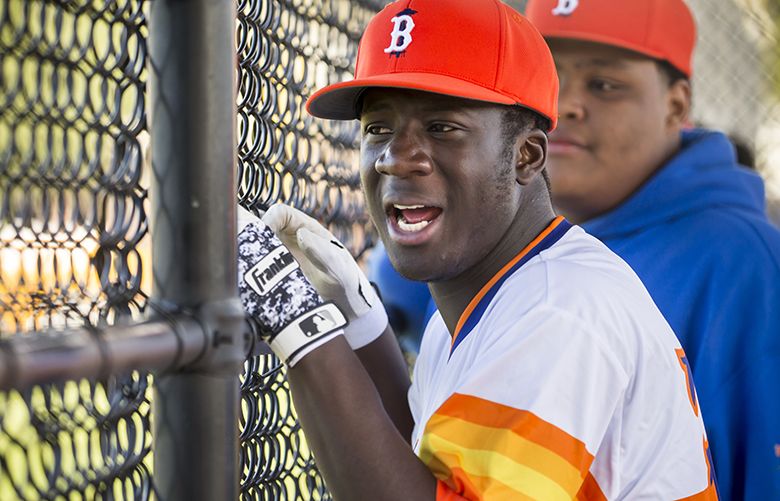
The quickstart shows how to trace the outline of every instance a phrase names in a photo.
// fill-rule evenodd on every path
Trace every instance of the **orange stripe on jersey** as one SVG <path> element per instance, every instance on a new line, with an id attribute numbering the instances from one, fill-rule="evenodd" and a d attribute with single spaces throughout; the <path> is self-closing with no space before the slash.
<path id="1" fill-rule="evenodd" d="M 467 491 L 459 495 L 457 485 L 454 490 L 444 482 L 438 479 L 437 484 L 437 490 L 436 501 L 471 501 L 489 499 L 477 493 L 469 494 Z M 513 490 L 509 490 L 502 492 L 491 492 L 490 499 L 510 499 L 513 501 L 536 501 L 535 499 Z M 454 474 L 454 478 L 459 479 L 465 476 L 461 470 L 456 470 Z"/>
<path id="2" fill-rule="evenodd" d="M 482 288 L 469 303 L 457 322 L 455 331 L 452 337 L 453 344 L 458 337 L 463 326 L 480 301 L 495 284 L 498 281 L 519 261 L 532 250 L 564 220 L 564 216 L 557 216 L 547 228 L 543 231 L 518 254 L 496 273 Z"/>
<path id="3" fill-rule="evenodd" d="M 437 481 L 436 501 L 464 501 L 468 499 L 456 493 L 440 480 Z"/>
<path id="4" fill-rule="evenodd" d="M 521 494 L 530 498 L 541 499 L 571 499 L 582 483 L 582 479 L 573 468 L 569 467 L 560 474 L 553 473 L 552 478 L 532 467 L 517 460 L 519 455 L 527 459 L 533 459 L 534 450 L 516 450 L 512 455 L 507 455 L 507 447 L 500 445 L 504 440 L 511 441 L 511 431 L 499 431 L 500 435 L 486 438 L 497 441 L 485 444 L 480 443 L 475 447 L 469 447 L 432 433 L 427 433 L 423 440 L 420 456 L 437 478 L 443 479 L 458 493 L 472 499 L 484 496 L 503 499 L 509 497 L 516 497 Z"/>
<path id="5" fill-rule="evenodd" d="M 496 498 L 572 499 L 580 493 L 589 475 L 588 470 L 593 458 L 581 441 L 530 413 L 468 395 L 455 394 L 447 400 L 427 423 L 420 447 L 420 457 L 437 477 L 445 482 L 456 493 L 470 499 Z M 604 499 L 595 480 L 591 479 L 587 489 L 588 497 L 582 499 Z"/>
<path id="6" fill-rule="evenodd" d="M 452 469 L 452 476 L 446 480 L 438 480 L 437 495 L 437 499 L 456 500 L 509 499 L 522 501 L 535 499 L 507 486 L 502 484 L 488 477 L 483 477 L 472 475 L 459 468 Z M 489 497 L 483 495 L 484 492 L 489 492 Z"/>
<path id="7" fill-rule="evenodd" d="M 582 486 L 576 497 L 577 501 L 606 501 L 607 499 L 595 479 L 589 472 Z"/>
<path id="8" fill-rule="evenodd" d="M 455 393 L 434 413 L 454 417 L 485 426 L 496 428 L 510 429 L 515 433 L 553 452 L 564 459 L 584 475 L 588 470 L 593 460 L 593 455 L 588 452 L 584 443 L 557 427 L 539 418 L 531 412 L 520 410 L 477 397 Z"/>
<path id="9" fill-rule="evenodd" d="M 554 491 L 563 491 L 570 494 L 576 493 L 584 480 L 580 471 L 559 455 L 509 429 L 489 427 L 449 416 L 434 415 L 427 424 L 425 440 L 429 449 L 438 451 L 469 450 L 470 456 L 459 461 L 463 468 L 473 474 L 480 475 L 490 474 L 501 482 L 500 473 L 526 484 L 546 485 Z M 485 464 L 490 464 L 493 471 L 485 471 Z"/>
<path id="10" fill-rule="evenodd" d="M 456 467 L 452 472 L 452 476 L 446 481 L 438 480 L 437 495 L 437 501 L 442 499 L 460 501 L 493 500 L 534 501 L 540 499 L 556 499 L 548 496 L 528 495 L 501 483 L 492 478 L 476 476 Z"/>
<path id="11" fill-rule="evenodd" d="M 484 479 L 471 475 L 467 475 L 459 468 L 454 468 L 449 470 L 445 467 L 438 467 L 432 464 L 431 468 L 437 478 L 443 485 L 445 490 L 456 496 L 455 499 L 479 499 L 484 487 Z M 453 462 L 453 459 L 457 462 L 456 458 L 442 458 L 442 461 Z"/>

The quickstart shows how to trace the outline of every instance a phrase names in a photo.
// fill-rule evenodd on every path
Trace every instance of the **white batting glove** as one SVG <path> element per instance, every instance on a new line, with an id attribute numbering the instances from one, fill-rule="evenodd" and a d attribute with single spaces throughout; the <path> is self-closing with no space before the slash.
<path id="1" fill-rule="evenodd" d="M 261 336 L 284 362 L 291 367 L 309 353 L 338 336 L 342 335 L 346 320 L 343 314 L 334 304 L 325 302 L 315 288 L 304 275 L 291 253 L 262 221 L 257 218 L 254 222 L 247 225 L 238 233 L 238 275 L 239 295 L 246 312 L 255 318 L 261 326 Z"/>
<path id="2" fill-rule="evenodd" d="M 388 326 L 388 318 L 383 305 L 374 289 L 350 253 L 329 231 L 308 215 L 290 206 L 278 204 L 271 207 L 263 216 L 263 220 L 290 250 L 300 264 L 303 272 L 325 299 L 334 302 L 349 320 L 349 324 L 345 329 L 345 336 L 353 350 L 362 348 L 378 338 Z"/>

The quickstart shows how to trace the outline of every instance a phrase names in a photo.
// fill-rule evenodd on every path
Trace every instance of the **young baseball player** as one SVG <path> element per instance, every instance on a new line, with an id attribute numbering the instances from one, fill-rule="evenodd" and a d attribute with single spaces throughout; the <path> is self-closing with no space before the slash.
<path id="1" fill-rule="evenodd" d="M 360 44 L 355 79 L 322 88 L 307 103 L 314 116 L 361 122 L 361 180 L 369 212 L 393 263 L 405 276 L 428 282 L 439 310 L 426 329 L 411 387 L 381 304 L 350 254 L 328 231 L 302 213 L 285 206 L 273 206 L 261 221 L 247 225 L 239 234 L 240 295 L 248 312 L 258 320 L 270 345 L 286 363 L 297 410 L 324 477 L 336 499 L 374 500 L 581 499 L 717 499 L 706 438 L 687 359 L 674 335 L 633 271 L 605 246 L 553 212 L 544 172 L 548 146 L 546 132 L 556 128 L 558 84 L 552 57 L 540 34 L 527 20 L 497 0 L 403 0 L 390 4 L 369 23 Z"/>
<path id="2" fill-rule="evenodd" d="M 706 130 L 684 130 L 691 104 L 691 58 L 696 37 L 693 17 L 682 0 L 583 1 L 530 0 L 526 13 L 551 46 L 561 82 L 558 128 L 550 135 L 548 167 L 553 187 L 553 202 L 558 211 L 604 242 L 636 271 L 683 345 L 692 368 L 711 447 L 719 492 L 726 499 L 780 499 L 780 400 L 777 396 L 780 382 L 780 233 L 766 219 L 763 184 L 759 176 L 737 164 L 734 149 L 724 134 Z"/>

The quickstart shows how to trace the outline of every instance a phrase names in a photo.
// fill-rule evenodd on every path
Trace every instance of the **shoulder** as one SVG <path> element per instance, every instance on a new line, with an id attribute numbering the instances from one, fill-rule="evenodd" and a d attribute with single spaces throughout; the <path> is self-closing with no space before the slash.
<path id="1" fill-rule="evenodd" d="M 725 308 L 735 314 L 735 309 L 754 309 L 780 294 L 776 284 L 780 279 L 780 231 L 760 215 L 734 209 L 713 207 L 670 220 L 667 224 L 650 228 L 619 241 L 609 241 L 610 246 L 631 265 L 644 282 L 654 299 L 678 331 L 686 331 L 692 327 L 692 318 L 712 315 Z M 732 300 L 735 294 L 754 298 L 763 297 L 767 300 L 748 303 Z M 686 338 L 686 332 L 677 332 Z"/>
<path id="2" fill-rule="evenodd" d="M 577 227 L 573 227 L 557 244 L 543 252 L 518 273 L 512 276 L 497 295 L 486 327 L 491 337 L 497 337 L 508 331 L 515 333 L 508 336 L 526 335 L 534 329 L 544 329 L 553 333 L 544 335 L 561 343 L 573 342 L 575 336 L 601 346 L 606 355 L 625 362 L 635 359 L 638 351 L 673 348 L 676 342 L 671 329 L 640 280 L 627 264 L 603 244 Z M 631 372 L 631 363 L 622 364 L 627 372 Z"/>
<path id="3" fill-rule="evenodd" d="M 644 249 L 661 251 L 665 249 L 666 254 L 703 265 L 714 263 L 718 265 L 710 272 L 718 274 L 724 262 L 738 261 L 749 267 L 759 267 L 771 270 L 776 273 L 780 272 L 780 230 L 771 224 L 763 214 L 737 208 L 712 206 L 689 213 L 668 221 L 663 225 L 653 227 L 626 240 L 629 246 L 634 240 L 637 245 L 643 245 L 632 250 L 633 253 L 642 253 Z"/>
<path id="4" fill-rule="evenodd" d="M 603 330 L 623 318 L 639 316 L 643 319 L 661 317 L 643 284 L 631 268 L 616 254 L 599 241 L 575 225 L 559 243 L 541 253 L 537 261 L 530 263 L 528 269 L 514 277 L 511 286 L 520 289 L 537 289 L 536 305 L 563 312 L 580 319 L 584 327 Z M 504 300 L 510 301 L 514 294 L 508 290 Z"/>

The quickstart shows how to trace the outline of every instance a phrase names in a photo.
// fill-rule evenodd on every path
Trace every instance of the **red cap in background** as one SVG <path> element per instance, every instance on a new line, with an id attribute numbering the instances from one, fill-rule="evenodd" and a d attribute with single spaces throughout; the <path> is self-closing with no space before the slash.
<path id="1" fill-rule="evenodd" d="M 666 61 L 690 78 L 691 74 L 691 60 L 696 38 L 696 30 L 693 16 L 683 0 L 529 0 L 526 9 L 527 17 L 539 30 L 545 38 L 561 38 L 583 40 L 621 47 L 660 60 Z"/>
<path id="2" fill-rule="evenodd" d="M 519 105 L 535 111 L 549 119 L 552 131 L 557 121 L 558 78 L 550 51 L 537 29 L 516 11 L 497 0 L 399 0 L 387 6 L 371 20 L 364 33 L 359 46 L 354 80 L 328 86 L 315 92 L 307 102 L 307 109 L 312 115 L 323 118 L 346 120 L 359 118 L 358 102 L 361 92 L 368 87 L 388 87 L 412 89 L 507 105 Z"/>

